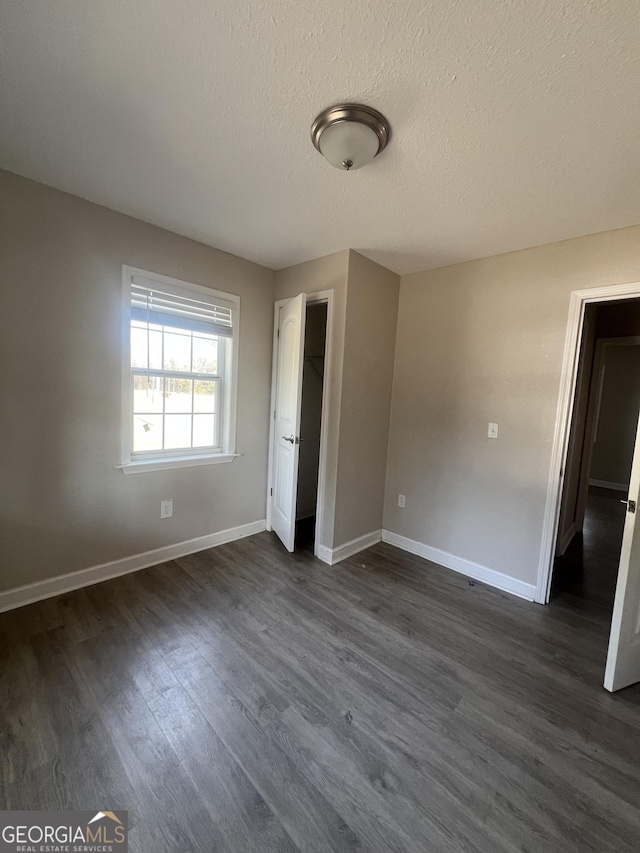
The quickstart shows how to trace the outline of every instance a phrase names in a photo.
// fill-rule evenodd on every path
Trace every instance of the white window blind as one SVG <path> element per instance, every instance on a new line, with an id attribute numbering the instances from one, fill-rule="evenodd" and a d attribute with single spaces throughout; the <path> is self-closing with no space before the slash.
<path id="1" fill-rule="evenodd" d="M 212 294 L 211 299 L 194 291 L 193 296 L 186 296 L 184 290 L 179 291 L 167 283 L 157 281 L 133 274 L 131 281 L 131 318 L 144 323 L 168 326 L 213 335 L 232 337 L 233 331 L 233 304 Z"/>

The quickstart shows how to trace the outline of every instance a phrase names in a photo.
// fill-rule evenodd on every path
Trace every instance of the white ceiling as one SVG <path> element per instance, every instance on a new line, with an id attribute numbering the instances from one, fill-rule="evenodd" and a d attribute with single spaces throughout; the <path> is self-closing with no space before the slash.
<path id="1" fill-rule="evenodd" d="M 277 269 L 351 246 L 401 274 L 640 222 L 640 7 L 637 0 L 253 0 L 59 0 L 55 2 L 0 0 L 0 166 Z M 308 129 L 318 111 L 340 100 L 362 101 L 383 111 L 391 122 L 393 135 L 389 146 L 371 165 L 345 174 L 330 167 L 312 147 Z"/>

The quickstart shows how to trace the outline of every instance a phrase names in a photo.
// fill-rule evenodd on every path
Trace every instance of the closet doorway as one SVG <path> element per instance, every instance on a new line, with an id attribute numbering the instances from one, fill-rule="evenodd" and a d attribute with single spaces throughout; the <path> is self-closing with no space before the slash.
<path id="1" fill-rule="evenodd" d="M 296 510 L 296 526 L 295 543 L 296 547 L 313 547 L 315 535 L 319 469 L 326 340 L 327 312 L 327 302 L 309 302 L 306 308 L 306 323 L 305 327 L 300 442 Z"/>
<path id="2" fill-rule="evenodd" d="M 278 301 L 275 306 L 273 370 L 272 377 L 272 416 L 269 455 L 269 468 L 266 528 L 274 531 L 288 550 L 308 549 L 318 556 L 324 501 L 324 476 L 326 465 L 327 377 L 328 342 L 330 335 L 332 290 L 314 294 L 301 294 L 292 298 Z"/>

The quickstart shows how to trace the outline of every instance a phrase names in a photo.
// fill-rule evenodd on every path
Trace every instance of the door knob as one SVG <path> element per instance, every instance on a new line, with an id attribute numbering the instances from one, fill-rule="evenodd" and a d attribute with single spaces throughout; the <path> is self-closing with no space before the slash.
<path id="1" fill-rule="evenodd" d="M 636 502 L 633 500 L 621 500 L 620 502 L 627 505 L 627 511 L 633 513 L 635 513 L 636 509 Z"/>
<path id="2" fill-rule="evenodd" d="M 282 438 L 286 441 L 290 442 L 290 443 L 294 444 L 295 440 L 294 436 L 292 435 L 288 437 L 286 436 L 282 436 Z"/>

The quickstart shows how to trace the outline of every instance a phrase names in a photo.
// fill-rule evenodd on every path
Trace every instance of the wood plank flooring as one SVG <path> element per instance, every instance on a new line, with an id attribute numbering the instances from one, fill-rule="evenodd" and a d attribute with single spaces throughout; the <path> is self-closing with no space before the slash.
<path id="1" fill-rule="evenodd" d="M 209 851 L 236 853 L 356 853 L 464 853 L 638 851 L 640 844 L 640 687 L 612 696 L 601 688 L 608 630 L 607 607 L 564 589 L 546 609 L 488 588 L 383 544 L 329 568 L 304 551 L 288 556 L 272 534 L 263 534 L 0 615 L 0 700 L 3 809 L 128 809 L 131 850 L 146 853 Z"/>
<path id="2" fill-rule="evenodd" d="M 620 499 L 627 496 L 622 492 L 596 487 L 590 487 L 583 536 L 575 535 L 563 557 L 557 559 L 553 579 L 553 595 L 564 594 L 565 599 L 571 598 L 576 609 L 592 609 L 603 608 L 603 615 L 609 619 L 613 607 L 626 510 Z"/>

